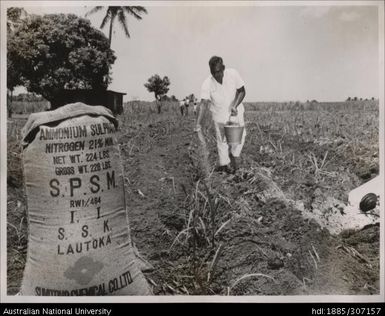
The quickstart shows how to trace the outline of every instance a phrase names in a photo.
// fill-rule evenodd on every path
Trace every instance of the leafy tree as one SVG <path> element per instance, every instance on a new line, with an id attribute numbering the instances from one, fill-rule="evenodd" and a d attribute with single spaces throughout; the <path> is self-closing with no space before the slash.
<path id="1" fill-rule="evenodd" d="M 15 87 L 22 84 L 21 75 L 18 70 L 15 66 L 13 62 L 8 58 L 7 59 L 7 97 L 8 95 L 7 103 L 8 117 L 12 117 L 12 111 L 13 91 Z M 24 19 L 27 15 L 26 11 L 23 8 L 11 7 L 7 9 L 7 38 L 10 38 L 14 33 L 22 24 L 24 21 Z"/>
<path id="2" fill-rule="evenodd" d="M 12 113 L 13 91 L 16 86 L 22 85 L 22 81 L 20 72 L 17 68 L 12 61 L 7 58 L 7 107 L 8 117 L 11 118 L 12 114 Z M 7 55 L 8 57 L 8 52 Z"/>
<path id="3" fill-rule="evenodd" d="M 22 8 L 16 7 L 11 7 L 7 9 L 7 31 L 8 33 L 12 33 L 16 28 L 22 24 L 24 20 L 27 16 L 27 12 Z"/>
<path id="4" fill-rule="evenodd" d="M 347 101 L 351 101 L 352 100 L 350 96 L 345 100 Z"/>
<path id="5" fill-rule="evenodd" d="M 72 14 L 51 14 L 42 16 L 33 16 L 20 26 L 9 38 L 7 44 L 9 65 L 18 74 L 23 85 L 30 91 L 41 95 L 54 105 L 59 92 L 63 89 L 106 89 L 111 79 L 109 73 L 110 69 L 116 58 L 109 46 L 108 40 L 102 32 L 92 27 L 89 20 L 78 17 Z"/>
<path id="6" fill-rule="evenodd" d="M 7 58 L 7 88 L 12 93 L 15 87 L 21 85 L 22 85 L 22 81 L 21 77 L 20 70 L 14 63 L 10 58 Z M 9 53 L 7 53 L 7 57 L 8 57 Z"/>
<path id="7" fill-rule="evenodd" d="M 158 112 L 159 113 L 161 112 L 161 108 L 162 104 L 161 101 L 161 97 L 166 94 L 169 90 L 170 81 L 168 77 L 164 75 L 163 80 L 157 73 L 149 78 L 147 83 L 144 84 L 148 91 L 154 93 L 157 104 Z"/>
<path id="8" fill-rule="evenodd" d="M 14 33 L 22 24 L 27 13 L 24 9 L 12 7 L 7 9 L 7 38 L 9 39 Z M 13 90 L 16 86 L 21 85 L 20 74 L 17 68 L 11 60 L 7 59 L 7 68 L 8 72 L 7 81 L 7 87 L 12 94 Z"/>
<path id="9" fill-rule="evenodd" d="M 126 15 L 134 16 L 138 20 L 142 20 L 141 14 L 146 14 L 147 10 L 141 6 L 122 6 L 124 7 L 116 6 L 108 6 L 106 13 L 99 28 L 103 29 L 109 21 L 109 45 L 111 46 L 113 26 L 116 19 L 117 18 L 127 37 L 130 38 L 130 34 L 128 30 L 127 23 L 127 19 Z M 97 6 L 93 8 L 93 9 L 86 13 L 86 17 L 91 14 L 92 14 L 104 9 L 105 7 L 101 6 Z"/>
<path id="10" fill-rule="evenodd" d="M 163 101 L 174 102 L 178 102 L 178 100 L 175 96 L 175 95 L 170 96 L 170 97 L 166 95 L 164 95 L 160 97 L 160 100 Z"/>

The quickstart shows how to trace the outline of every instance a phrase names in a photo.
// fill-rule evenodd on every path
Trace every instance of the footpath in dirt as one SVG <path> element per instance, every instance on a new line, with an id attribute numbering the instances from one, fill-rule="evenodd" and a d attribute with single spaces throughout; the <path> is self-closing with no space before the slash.
<path id="1" fill-rule="evenodd" d="M 171 293 L 167 285 L 167 281 L 170 276 L 166 274 L 173 266 L 172 261 L 168 260 L 169 254 L 169 248 L 176 231 L 181 231 L 185 223 L 178 208 L 183 202 L 192 183 L 191 175 L 185 165 L 189 163 L 188 150 L 193 134 L 189 127 L 192 123 L 192 119 L 184 121 L 188 127 L 180 129 L 173 129 L 170 134 L 166 131 L 162 132 L 162 123 L 147 126 L 149 130 L 148 133 L 156 138 L 154 144 L 147 147 L 144 143 L 148 140 L 137 135 L 138 141 L 133 147 L 125 146 L 130 140 L 130 136 L 121 138 L 122 158 L 125 171 L 126 197 L 128 208 L 132 240 L 139 250 L 139 254 L 149 264 L 143 266 L 144 272 L 152 272 L 147 275 L 150 282 L 154 287 L 154 294 L 162 294 Z"/>
<path id="2" fill-rule="evenodd" d="M 178 124 L 160 121 L 122 135 L 120 140 L 124 167 L 128 207 L 132 239 L 144 260 L 143 269 L 155 295 L 315 295 L 359 294 L 379 294 L 379 225 L 369 225 L 358 231 L 345 231 L 338 235 L 332 235 L 313 220 L 304 218 L 293 202 L 285 198 L 285 193 L 272 179 L 272 174 L 258 163 L 254 146 L 245 146 L 241 170 L 235 175 L 212 173 L 207 183 L 199 178 L 199 141 L 193 131 L 194 118 L 182 118 Z M 207 135 L 211 169 L 215 164 L 215 146 L 212 136 Z M 147 144 L 148 136 L 152 137 L 152 142 Z"/>

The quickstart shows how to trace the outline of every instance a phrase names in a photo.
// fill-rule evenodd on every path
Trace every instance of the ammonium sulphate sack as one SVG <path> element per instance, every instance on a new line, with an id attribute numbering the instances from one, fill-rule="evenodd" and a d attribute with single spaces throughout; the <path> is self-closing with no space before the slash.
<path id="1" fill-rule="evenodd" d="M 32 114 L 23 129 L 23 153 L 25 180 L 27 198 L 29 231 L 27 260 L 20 295 L 55 296 L 136 295 L 151 295 L 151 290 L 138 265 L 131 241 L 124 195 L 124 180 L 119 148 L 116 138 L 117 121 L 107 109 L 101 106 L 89 106 L 82 103 L 73 103 L 53 111 Z"/>

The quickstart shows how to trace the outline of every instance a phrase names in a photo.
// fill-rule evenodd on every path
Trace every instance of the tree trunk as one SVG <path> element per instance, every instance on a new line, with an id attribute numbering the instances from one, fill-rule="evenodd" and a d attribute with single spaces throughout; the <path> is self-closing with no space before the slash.
<path id="1" fill-rule="evenodd" d="M 13 90 L 10 90 L 10 95 L 9 102 L 7 102 L 7 106 L 8 118 L 11 118 L 12 116 L 12 108 L 13 94 Z"/>
<path id="2" fill-rule="evenodd" d="M 111 49 L 112 35 L 113 21 L 114 17 L 111 17 L 110 21 L 109 36 L 109 46 Z"/>

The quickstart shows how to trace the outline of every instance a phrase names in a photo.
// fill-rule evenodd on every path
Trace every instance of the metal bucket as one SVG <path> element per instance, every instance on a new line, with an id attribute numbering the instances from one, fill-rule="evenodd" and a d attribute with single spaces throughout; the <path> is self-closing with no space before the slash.
<path id="1" fill-rule="evenodd" d="M 232 144 L 240 144 L 242 139 L 244 128 L 244 126 L 242 126 L 231 124 L 226 124 L 224 127 L 225 136 L 226 136 L 227 143 Z"/>

